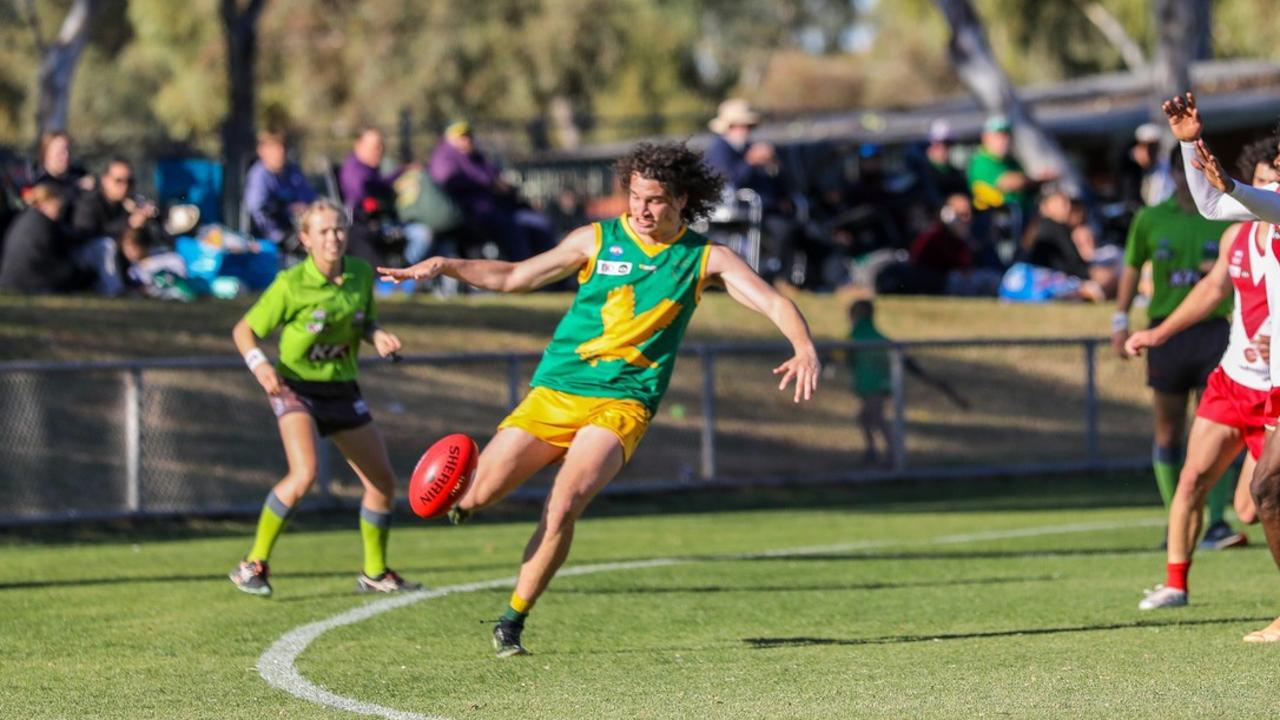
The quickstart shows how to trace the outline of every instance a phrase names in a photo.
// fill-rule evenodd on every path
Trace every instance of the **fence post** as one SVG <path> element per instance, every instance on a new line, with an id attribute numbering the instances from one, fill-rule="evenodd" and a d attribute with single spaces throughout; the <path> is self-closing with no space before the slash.
<path id="1" fill-rule="evenodd" d="M 1090 466 L 1097 466 L 1100 461 L 1098 415 L 1098 402 L 1096 382 L 1096 342 L 1092 340 L 1085 340 L 1084 345 L 1085 375 L 1085 426 L 1087 459 Z"/>
<path id="2" fill-rule="evenodd" d="M 141 468 L 141 424 L 142 372 L 140 368 L 135 367 L 127 370 L 125 376 L 125 497 L 126 510 L 134 514 L 140 513 L 142 508 Z"/>
<path id="3" fill-rule="evenodd" d="M 716 438 L 715 427 L 716 421 L 715 352 L 702 347 L 699 351 L 703 375 L 702 397 L 703 423 L 701 434 L 701 478 L 706 481 L 716 478 Z"/>
<path id="4" fill-rule="evenodd" d="M 890 452 L 891 456 L 892 470 L 897 473 L 903 472 L 906 468 L 906 449 L 905 445 L 906 435 L 905 406 L 904 352 L 901 346 L 894 345 L 890 350 L 890 376 L 894 418 Z"/>
<path id="5" fill-rule="evenodd" d="M 508 356 L 507 372 L 508 396 L 508 410 L 514 410 L 519 403 L 521 398 L 520 391 L 521 390 L 520 365 L 519 357 L 513 353 Z"/>

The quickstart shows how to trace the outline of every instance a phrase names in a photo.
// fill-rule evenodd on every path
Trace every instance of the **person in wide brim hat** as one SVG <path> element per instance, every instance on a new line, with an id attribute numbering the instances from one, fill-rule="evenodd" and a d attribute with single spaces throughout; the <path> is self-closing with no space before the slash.
<path id="1" fill-rule="evenodd" d="M 731 127 L 738 126 L 754 127 L 760 123 L 760 115 L 754 111 L 746 99 L 727 99 L 719 105 L 717 115 L 708 123 L 708 127 L 717 134 L 725 134 Z"/>

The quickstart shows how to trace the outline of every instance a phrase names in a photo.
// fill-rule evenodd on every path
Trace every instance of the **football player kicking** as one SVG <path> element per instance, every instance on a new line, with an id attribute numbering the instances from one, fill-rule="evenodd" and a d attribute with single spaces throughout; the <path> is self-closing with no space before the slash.
<path id="1" fill-rule="evenodd" d="M 791 343 L 794 355 L 774 369 L 781 390 L 794 382 L 794 401 L 808 400 L 816 389 L 821 367 L 806 322 L 794 304 L 765 283 L 738 255 L 688 228 L 688 224 L 708 213 L 721 196 L 722 180 L 696 152 L 680 144 L 640 144 L 614 166 L 629 205 L 626 215 L 573 230 L 556 248 L 521 262 L 432 258 L 405 269 L 378 268 L 387 280 L 427 279 L 445 275 L 483 289 L 505 292 L 528 292 L 577 273 L 579 287 L 574 302 L 558 326 L 533 377 L 529 394 L 505 420 L 480 456 L 475 480 L 449 516 L 456 523 L 503 498 L 541 468 L 563 460 L 545 503 L 540 521 L 526 547 L 513 596 L 492 634 L 498 657 L 526 654 L 520 638 L 528 614 L 568 555 L 577 521 L 594 496 L 623 468 L 639 443 L 669 384 L 681 339 L 707 285 L 722 285 L 734 300 L 768 317 Z"/>
<path id="2" fill-rule="evenodd" d="M 250 553 L 229 575 L 238 590 L 261 596 L 271 596 L 268 562 L 271 551 L 293 509 L 314 483 L 318 466 L 315 435 L 331 437 L 364 485 L 359 521 L 364 553 L 363 571 L 356 577 L 357 592 L 390 592 L 421 589 L 421 585 L 406 581 L 385 565 L 394 490 L 394 475 L 384 442 L 356 385 L 358 348 L 362 340 L 371 343 L 384 358 L 400 349 L 400 339 L 378 326 L 375 313 L 372 268 L 363 260 L 347 256 L 346 212 L 326 199 L 310 204 L 301 217 L 299 238 L 309 254 L 303 262 L 280 273 L 233 329 L 233 338 L 248 367 L 268 395 L 279 426 L 289 470 L 267 496 Z M 274 367 L 256 343 L 282 326 L 278 359 Z"/>
<path id="3" fill-rule="evenodd" d="M 1230 226 L 1220 241 L 1218 257 L 1211 270 L 1161 324 L 1130 336 L 1124 346 L 1129 355 L 1139 355 L 1144 348 L 1158 347 L 1175 334 L 1203 319 L 1234 291 L 1234 303 L 1228 347 L 1208 381 L 1191 428 L 1187 453 L 1169 509 L 1166 582 L 1147 593 L 1138 606 L 1142 611 L 1188 604 L 1188 573 L 1201 524 L 1201 511 L 1211 486 L 1245 446 L 1249 450 L 1234 492 L 1235 509 L 1240 520 L 1248 525 L 1257 519 L 1249 487 L 1255 463 L 1262 449 L 1267 419 L 1265 410 L 1271 387 L 1269 366 L 1270 330 L 1266 286 L 1261 266 L 1272 229 L 1270 225 L 1251 221 Z M 1251 146 L 1265 154 L 1257 158 L 1253 152 L 1242 158 L 1241 168 L 1249 168 L 1255 185 L 1262 185 L 1275 180 L 1274 161 L 1278 159 L 1276 140 L 1270 137 L 1264 144 Z"/>
<path id="4" fill-rule="evenodd" d="M 1212 219 L 1241 221 L 1258 220 L 1275 225 L 1280 223 L 1280 195 L 1272 189 L 1257 188 L 1232 180 L 1201 138 L 1203 126 L 1193 93 L 1187 92 L 1185 96 L 1172 98 L 1162 105 L 1173 134 L 1180 141 L 1187 180 L 1201 214 Z M 1272 392 L 1266 407 L 1268 432 L 1254 471 L 1250 488 L 1273 560 L 1280 568 L 1280 444 L 1274 429 L 1280 414 L 1280 380 L 1280 355 L 1275 351 L 1277 312 L 1270 317 L 1272 349 L 1269 360 Z M 1273 233 L 1265 247 L 1266 256 L 1261 259 L 1266 285 L 1269 308 L 1280 307 L 1280 265 L 1277 261 L 1277 238 Z M 1244 636 L 1246 642 L 1280 642 L 1280 617 L 1266 627 Z"/>

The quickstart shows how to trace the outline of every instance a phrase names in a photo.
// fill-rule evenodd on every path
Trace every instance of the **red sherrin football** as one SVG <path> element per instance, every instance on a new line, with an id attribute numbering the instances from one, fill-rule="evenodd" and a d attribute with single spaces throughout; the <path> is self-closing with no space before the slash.
<path id="1" fill-rule="evenodd" d="M 424 518 L 432 518 L 445 514 L 465 493 L 473 478 L 479 453 L 476 443 L 467 435 L 459 433 L 447 436 L 434 443 L 422 456 L 411 474 L 408 492 L 409 503 L 414 513 Z"/>

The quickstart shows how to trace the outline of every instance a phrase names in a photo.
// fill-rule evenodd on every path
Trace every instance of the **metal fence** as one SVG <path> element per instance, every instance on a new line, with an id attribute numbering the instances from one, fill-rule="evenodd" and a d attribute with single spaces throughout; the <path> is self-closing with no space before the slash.
<path id="1" fill-rule="evenodd" d="M 1132 468 L 1144 464 L 1150 435 L 1146 393 L 1132 368 L 1112 359 L 1099 363 L 1100 338 L 821 344 L 825 374 L 817 397 L 811 403 L 794 404 L 791 392 L 779 392 L 771 369 L 790 354 L 786 344 L 692 344 L 686 347 L 668 393 L 640 449 L 609 492 L 640 492 L 716 484 L 852 481 Z M 260 388 L 236 357 L 119 362 L 19 362 L 0 365 L 0 524 L 181 514 L 253 513 L 286 467 L 272 415 Z M 406 473 L 426 446 L 446 433 L 466 432 L 484 444 L 496 424 L 524 394 L 538 354 L 457 354 L 407 356 L 401 363 L 365 362 L 360 383 L 399 472 Z M 891 447 L 879 461 L 869 462 L 856 416 L 860 401 L 853 392 L 849 353 L 882 353 L 888 362 L 891 390 L 885 401 Z M 355 502 L 360 487 L 337 453 L 330 451 L 311 504 Z M 554 468 L 535 476 L 524 492 L 541 493 L 550 481 Z M 937 380 L 951 387 L 959 401 L 937 386 Z"/>

